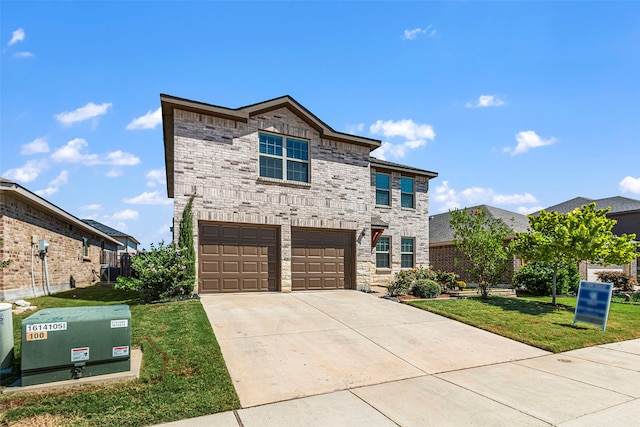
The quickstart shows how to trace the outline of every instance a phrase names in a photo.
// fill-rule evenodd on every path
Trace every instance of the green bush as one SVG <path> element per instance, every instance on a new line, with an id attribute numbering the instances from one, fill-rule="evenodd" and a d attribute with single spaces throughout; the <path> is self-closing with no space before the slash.
<path id="1" fill-rule="evenodd" d="M 435 281 L 439 283 L 443 289 L 454 290 L 458 287 L 458 283 L 459 277 L 456 273 L 447 271 L 436 271 L 435 273 L 436 277 Z"/>
<path id="2" fill-rule="evenodd" d="M 151 243 L 151 250 L 141 252 L 131 258 L 132 277 L 119 276 L 115 285 L 115 289 L 133 290 L 141 293 L 141 299 L 148 301 L 154 301 L 184 295 L 189 295 L 193 292 L 194 284 L 193 278 L 189 275 L 187 265 L 189 261 L 184 248 L 180 248 L 173 242 L 165 246 L 163 241 L 156 247 Z"/>
<path id="3" fill-rule="evenodd" d="M 631 277 L 621 271 L 599 271 L 595 273 L 598 277 L 598 281 L 605 283 L 613 283 L 614 288 L 618 288 L 623 291 L 627 292 L 629 291 L 633 291 L 635 284 Z"/>
<path id="4" fill-rule="evenodd" d="M 417 297 L 422 298 L 436 298 L 440 295 L 442 290 L 440 285 L 436 281 L 428 279 L 421 279 L 416 281 L 412 289 L 412 294 Z"/>
<path id="5" fill-rule="evenodd" d="M 393 281 L 387 286 L 387 291 L 390 296 L 395 297 L 404 295 L 408 294 L 412 286 L 415 279 L 414 271 L 410 270 L 403 270 L 395 274 Z"/>
<path id="6" fill-rule="evenodd" d="M 514 275 L 513 282 L 514 286 L 534 295 L 545 296 L 549 296 L 552 294 L 553 274 L 554 267 L 552 263 L 544 262 L 534 262 L 521 267 L 519 272 Z M 580 281 L 580 277 L 577 265 L 574 263 L 565 263 L 559 263 L 558 270 L 556 287 L 557 295 L 569 295 L 577 293 Z"/>

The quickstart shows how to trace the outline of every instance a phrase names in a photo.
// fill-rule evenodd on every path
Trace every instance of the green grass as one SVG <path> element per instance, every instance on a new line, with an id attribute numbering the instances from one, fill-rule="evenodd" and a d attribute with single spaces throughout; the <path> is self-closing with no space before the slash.
<path id="1" fill-rule="evenodd" d="M 143 349 L 143 362 L 140 379 L 132 381 L 103 385 L 83 386 L 71 389 L 28 394 L 0 395 L 0 425 L 13 423 L 19 420 L 28 425 L 44 425 L 105 426 L 140 426 L 172 421 L 240 408 L 240 404 L 208 319 L 199 301 L 189 301 L 150 305 L 139 305 L 136 294 L 98 286 L 76 289 L 53 296 L 36 298 L 29 301 L 40 308 L 119 304 L 125 303 L 131 306 L 132 346 Z M 16 357 L 20 354 L 20 327 L 22 319 L 33 313 L 14 316 Z"/>
<path id="2" fill-rule="evenodd" d="M 640 306 L 629 304 L 611 304 L 606 331 L 597 326 L 580 322 L 574 325 L 573 321 L 576 298 L 558 298 L 557 303 L 567 307 L 555 307 L 549 304 L 551 299 L 546 297 L 538 298 L 519 298 L 491 296 L 487 299 L 475 298 L 452 300 L 439 300 L 409 301 L 410 305 L 442 315 L 515 340 L 552 352 L 560 352 L 602 344 L 640 338 Z"/>

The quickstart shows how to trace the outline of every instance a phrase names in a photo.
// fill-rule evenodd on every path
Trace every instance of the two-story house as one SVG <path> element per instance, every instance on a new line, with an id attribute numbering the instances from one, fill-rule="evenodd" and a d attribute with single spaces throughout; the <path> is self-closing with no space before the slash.
<path id="1" fill-rule="evenodd" d="M 381 145 L 381 141 L 335 131 L 291 97 L 286 96 L 234 109 L 169 96 L 161 95 L 168 196 L 174 199 L 174 237 L 177 232 L 184 207 L 193 195 L 194 241 L 197 246 L 198 292 L 290 291 L 318 289 L 368 289 L 372 283 L 385 283 L 394 271 L 428 264 L 428 182 L 436 173 L 371 158 L 370 153 Z"/>

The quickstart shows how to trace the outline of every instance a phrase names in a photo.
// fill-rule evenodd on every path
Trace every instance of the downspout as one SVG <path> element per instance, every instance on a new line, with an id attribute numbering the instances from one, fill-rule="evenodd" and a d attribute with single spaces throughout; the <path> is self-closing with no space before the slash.
<path id="1" fill-rule="evenodd" d="M 44 250 L 41 254 L 44 263 L 43 265 L 45 273 L 45 281 L 46 285 L 47 295 L 51 295 L 49 278 L 48 269 L 47 258 L 47 254 Z"/>
<path id="2" fill-rule="evenodd" d="M 37 296 L 36 291 L 35 279 L 34 274 L 34 249 L 35 245 L 32 241 L 31 246 L 31 274 L 32 288 L 34 296 L 35 297 Z"/>

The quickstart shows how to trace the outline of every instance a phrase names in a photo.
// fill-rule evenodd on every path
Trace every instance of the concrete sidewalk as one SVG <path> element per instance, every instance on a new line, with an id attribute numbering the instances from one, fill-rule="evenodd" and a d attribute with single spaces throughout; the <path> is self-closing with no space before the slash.
<path id="1" fill-rule="evenodd" d="M 555 355 L 424 311 L 355 291 L 324 291 L 320 292 L 216 295 L 203 297 L 202 302 L 219 342 L 243 409 L 165 424 L 169 426 L 308 426 L 363 425 L 372 426 L 477 425 L 481 426 L 548 425 L 635 425 L 640 419 L 640 340 L 593 347 Z"/>

